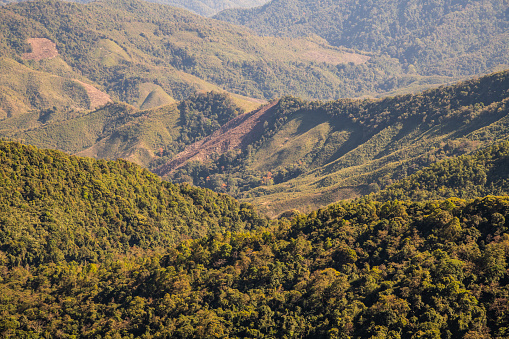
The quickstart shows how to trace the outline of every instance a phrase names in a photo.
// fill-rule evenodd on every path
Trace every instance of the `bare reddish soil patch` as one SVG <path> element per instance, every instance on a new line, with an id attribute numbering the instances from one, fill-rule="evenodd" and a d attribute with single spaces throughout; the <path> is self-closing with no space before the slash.
<path id="1" fill-rule="evenodd" d="M 74 80 L 84 87 L 87 93 L 90 100 L 90 109 L 94 109 L 98 107 L 102 106 L 112 101 L 109 95 L 99 90 L 93 86 L 77 80 Z"/>
<path id="2" fill-rule="evenodd" d="M 56 44 L 50 40 L 45 38 L 31 38 L 26 41 L 32 46 L 32 53 L 23 53 L 23 58 L 25 59 L 38 61 L 44 59 L 51 59 L 57 56 L 58 52 L 56 48 Z"/>
<path id="3" fill-rule="evenodd" d="M 189 161 L 203 161 L 210 158 L 215 154 L 222 154 L 231 150 L 240 149 L 247 146 L 250 142 L 260 136 L 264 132 L 263 123 L 267 120 L 267 116 L 271 114 L 271 108 L 277 104 L 277 101 L 272 103 L 257 110 L 243 114 L 230 121 L 211 135 L 186 147 L 184 151 L 178 154 L 169 162 L 157 168 L 154 172 L 160 176 L 164 176 L 179 168 Z"/>
<path id="4" fill-rule="evenodd" d="M 319 50 L 311 50 L 304 53 L 303 57 L 311 61 L 321 62 L 325 62 L 331 64 L 342 64 L 351 62 L 355 64 L 362 64 L 367 62 L 371 58 L 368 56 L 355 53 L 350 53 L 346 52 L 338 54 L 334 53 L 334 54 Z"/>

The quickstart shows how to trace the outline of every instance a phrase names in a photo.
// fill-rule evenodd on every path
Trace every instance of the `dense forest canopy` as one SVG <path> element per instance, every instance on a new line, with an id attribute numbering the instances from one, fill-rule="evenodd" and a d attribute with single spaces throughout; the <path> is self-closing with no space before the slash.
<path id="1" fill-rule="evenodd" d="M 2 309 L 1 333 L 6 336 L 38 335 L 87 337 L 200 338 L 207 337 L 242 338 L 342 338 L 410 338 L 505 338 L 508 333 L 509 295 L 508 282 L 509 236 L 507 232 L 509 205 L 508 198 L 491 196 L 468 201 L 457 199 L 420 203 L 362 201 L 337 204 L 305 215 L 299 215 L 289 222 L 285 219 L 272 228 L 248 233 L 230 232 L 220 233 L 197 240 L 186 241 L 162 254 L 94 264 L 58 263 L 30 267 L 1 267 Z"/>
<path id="2" fill-rule="evenodd" d="M 187 185 L 176 185 L 163 181 L 145 169 L 123 160 L 114 161 L 96 160 L 71 156 L 52 150 L 40 150 L 34 147 L 10 142 L 0 142 L 0 250 L 5 264 L 11 266 L 37 265 L 50 262 L 95 262 L 143 253 L 164 251 L 185 239 L 201 237 L 211 232 L 246 230 L 265 225 L 267 221 L 256 214 L 250 205 L 239 203 L 230 197 Z"/>

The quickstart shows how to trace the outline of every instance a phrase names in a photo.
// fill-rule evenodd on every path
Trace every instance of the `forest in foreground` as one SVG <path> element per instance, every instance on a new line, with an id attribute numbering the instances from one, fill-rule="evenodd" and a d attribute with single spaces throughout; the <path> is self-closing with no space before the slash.
<path id="1" fill-rule="evenodd" d="M 207 190 L 166 183 L 139 167 L 123 161 L 108 162 L 70 156 L 54 151 L 39 150 L 32 146 L 3 142 L 1 148 L 2 165 L 0 187 L 2 198 L 0 227 L 0 332 L 3 337 L 18 338 L 134 338 L 275 338 L 460 338 L 505 338 L 509 333 L 508 272 L 509 244 L 508 223 L 509 201 L 507 197 L 488 196 L 467 200 L 456 198 L 421 202 L 377 201 L 369 197 L 335 204 L 308 214 L 296 214 L 268 222 L 247 206 Z M 176 245 L 162 215 L 187 224 L 209 224 L 205 235 L 198 230 Z M 498 152 L 501 158 L 507 159 L 506 153 Z M 148 250 L 155 245 L 160 250 Z"/>

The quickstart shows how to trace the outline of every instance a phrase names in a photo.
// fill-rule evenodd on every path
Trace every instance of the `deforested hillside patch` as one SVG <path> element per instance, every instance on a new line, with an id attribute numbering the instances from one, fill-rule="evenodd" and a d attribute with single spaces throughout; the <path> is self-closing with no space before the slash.
<path id="1" fill-rule="evenodd" d="M 31 52 L 23 54 L 23 58 L 29 60 L 34 60 L 38 61 L 44 59 L 51 59 L 57 56 L 58 52 L 56 48 L 56 44 L 50 40 L 45 38 L 31 38 L 26 40 L 31 46 Z"/>
<path id="2" fill-rule="evenodd" d="M 204 138 L 215 132 L 232 119 L 244 113 L 244 109 L 236 104 L 250 107 L 252 103 L 243 98 L 233 98 L 225 92 L 209 92 L 205 93 L 197 93 L 180 102 L 159 106 L 157 96 L 151 102 L 155 107 L 141 111 L 132 106 L 120 103 L 108 103 L 90 111 L 75 112 L 52 108 L 39 112 L 35 111 L 19 116 L 11 117 L 0 121 L 0 135 L 11 140 L 22 140 L 35 146 L 52 148 L 78 155 L 113 160 L 120 158 L 129 160 L 147 168 L 153 169 L 162 165 L 184 150 L 186 146 Z M 149 90 L 155 87 L 147 86 Z"/>

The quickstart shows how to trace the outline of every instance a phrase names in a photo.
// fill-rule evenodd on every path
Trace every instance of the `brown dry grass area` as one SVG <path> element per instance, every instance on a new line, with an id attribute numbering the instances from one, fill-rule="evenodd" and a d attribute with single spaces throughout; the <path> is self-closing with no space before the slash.
<path id="1" fill-rule="evenodd" d="M 203 161 L 210 158 L 214 154 L 222 154 L 231 150 L 240 149 L 245 146 L 258 137 L 263 133 L 263 124 L 266 120 L 266 116 L 271 113 L 271 108 L 278 104 L 276 101 L 255 111 L 245 113 L 233 119 L 211 135 L 195 143 L 190 145 L 182 152 L 178 154 L 169 162 L 157 168 L 154 172 L 160 176 L 164 176 L 179 168 L 189 161 Z"/>
<path id="2" fill-rule="evenodd" d="M 310 50 L 303 54 L 303 57 L 308 60 L 312 61 L 329 63 L 330 64 L 342 64 L 351 62 L 357 65 L 365 63 L 371 58 L 368 56 L 355 53 L 347 53 L 347 52 L 339 54 L 331 54 L 326 51 L 318 50 Z"/>
<path id="3" fill-rule="evenodd" d="M 51 59 L 57 56 L 58 52 L 56 48 L 56 44 L 50 40 L 45 38 L 31 38 L 26 41 L 32 46 L 32 53 L 23 53 L 23 58 L 25 59 L 38 61 L 44 59 Z"/>
<path id="4" fill-rule="evenodd" d="M 84 87 L 89 97 L 90 101 L 90 109 L 96 109 L 96 108 L 104 105 L 112 101 L 109 95 L 99 90 L 93 86 L 85 83 L 78 80 L 74 80 Z"/>

